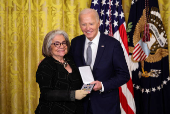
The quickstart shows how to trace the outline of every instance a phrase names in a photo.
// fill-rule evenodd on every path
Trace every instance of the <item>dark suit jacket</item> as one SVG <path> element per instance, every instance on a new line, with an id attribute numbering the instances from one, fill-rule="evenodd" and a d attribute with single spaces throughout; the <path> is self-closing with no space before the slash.
<path id="1" fill-rule="evenodd" d="M 67 61 L 72 69 L 72 73 L 68 73 L 66 69 L 56 60 L 51 57 L 46 57 L 40 64 L 36 73 L 36 81 L 39 85 L 40 91 L 41 92 L 39 100 L 39 104 L 35 112 L 35 114 L 83 114 L 83 106 L 82 101 L 75 100 L 75 92 L 74 90 L 80 89 L 82 86 L 82 80 L 78 70 L 72 59 L 66 56 L 65 57 L 66 61 Z"/>
<path id="2" fill-rule="evenodd" d="M 99 42 L 98 49 L 95 62 L 94 64 L 92 74 L 93 72 L 94 79 L 102 82 L 104 87 L 104 92 L 100 93 L 100 91 L 92 91 L 89 96 L 90 97 L 91 105 L 94 114 L 120 114 L 120 109 L 119 92 L 118 87 L 119 87 L 127 82 L 130 78 L 129 72 L 128 69 L 122 48 L 120 44 L 116 39 L 106 35 L 102 34 L 100 36 Z M 73 58 L 77 66 L 77 67 L 86 65 L 84 58 L 84 53 L 85 35 L 81 35 L 73 39 L 71 43 L 71 47 L 69 53 Z M 88 96 L 84 102 L 85 106 L 85 111 L 87 111 L 87 103 L 89 99 Z"/>

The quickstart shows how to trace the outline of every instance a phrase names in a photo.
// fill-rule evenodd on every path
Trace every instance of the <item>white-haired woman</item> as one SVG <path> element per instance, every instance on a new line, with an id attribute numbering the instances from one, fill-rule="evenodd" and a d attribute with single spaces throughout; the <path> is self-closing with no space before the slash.
<path id="1" fill-rule="evenodd" d="M 68 51 L 70 47 L 70 44 L 67 33 L 61 30 L 53 30 L 46 35 L 43 43 L 42 52 L 43 56 L 45 57 L 41 62 L 38 67 L 36 74 L 36 81 L 39 85 L 40 90 L 41 94 L 40 93 L 39 103 L 35 111 L 35 114 L 83 114 L 83 106 L 81 100 L 83 98 L 89 93 L 85 91 L 80 89 L 82 85 L 82 80 L 79 72 L 73 61 L 67 54 Z"/>

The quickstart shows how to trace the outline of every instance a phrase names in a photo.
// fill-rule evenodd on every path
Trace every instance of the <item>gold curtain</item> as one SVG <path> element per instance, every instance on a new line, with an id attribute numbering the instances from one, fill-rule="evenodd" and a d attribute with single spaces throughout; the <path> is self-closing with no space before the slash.
<path id="1" fill-rule="evenodd" d="M 56 29 L 60 29 L 65 30 L 68 34 L 70 39 L 77 35 L 82 34 L 78 24 L 78 14 L 81 10 L 85 8 L 90 7 L 90 0 L 0 0 L 0 28 L 1 26 L 0 33 L 0 114 L 34 114 L 34 111 L 37 106 L 39 97 L 39 90 L 38 85 L 35 80 L 35 75 L 39 61 L 43 59 L 43 57 L 41 53 L 43 40 L 46 33 L 52 30 Z"/>
<path id="2" fill-rule="evenodd" d="M 70 40 L 76 36 L 82 34 L 78 22 L 78 15 L 81 10 L 85 8 L 90 7 L 91 0 L 0 0 L 0 114 L 34 114 L 34 111 L 37 106 L 39 97 L 39 90 L 38 85 L 35 80 L 35 75 L 39 61 L 43 59 L 41 52 L 42 45 L 45 34 L 50 31 L 56 29 L 60 29 L 64 30 L 68 33 Z M 165 28 L 168 36 L 168 41 L 170 38 L 170 0 L 159 0 L 159 4 L 162 17 Z M 125 14 L 125 18 L 126 22 L 127 22 L 131 4 L 131 0 L 122 0 Z"/>

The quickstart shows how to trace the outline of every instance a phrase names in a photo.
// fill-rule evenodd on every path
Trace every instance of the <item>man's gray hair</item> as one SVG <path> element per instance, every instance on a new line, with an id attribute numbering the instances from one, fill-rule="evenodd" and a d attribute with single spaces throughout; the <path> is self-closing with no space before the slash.
<path id="1" fill-rule="evenodd" d="M 99 22 L 99 16 L 97 11 L 93 9 L 89 8 L 85 8 L 87 9 L 83 9 L 79 14 L 79 23 L 80 21 L 80 17 L 82 14 L 86 14 L 91 13 L 93 12 L 95 15 L 97 22 Z"/>

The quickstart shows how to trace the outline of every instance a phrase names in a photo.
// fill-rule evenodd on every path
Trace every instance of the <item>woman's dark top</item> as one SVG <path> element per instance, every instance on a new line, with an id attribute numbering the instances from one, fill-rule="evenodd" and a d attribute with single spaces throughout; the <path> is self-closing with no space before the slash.
<path id="1" fill-rule="evenodd" d="M 36 81 L 39 85 L 40 91 L 41 92 L 39 100 L 39 106 L 38 104 L 36 111 L 35 109 L 35 114 L 83 114 L 83 108 L 82 101 L 78 100 L 75 100 L 75 90 L 81 89 L 82 84 L 82 80 L 79 72 L 72 59 L 66 55 L 64 58 L 68 63 L 72 69 L 72 73 L 68 73 L 68 72 L 64 67 L 63 65 L 59 63 L 60 62 L 56 60 L 52 57 L 46 57 L 40 64 L 36 73 Z"/>

